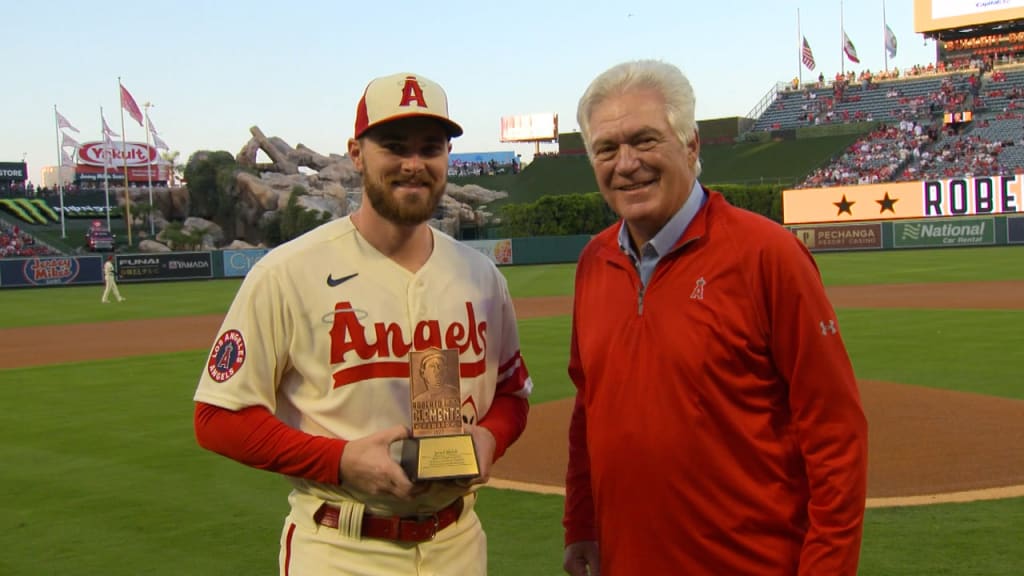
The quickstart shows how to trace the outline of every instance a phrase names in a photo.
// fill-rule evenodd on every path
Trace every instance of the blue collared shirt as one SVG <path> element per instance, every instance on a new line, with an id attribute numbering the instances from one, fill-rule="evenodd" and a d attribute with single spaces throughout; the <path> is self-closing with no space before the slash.
<path id="1" fill-rule="evenodd" d="M 659 230 L 657 234 L 641 247 L 639 258 L 632 248 L 625 220 L 621 223 L 618 238 L 620 249 L 628 255 L 640 274 L 642 285 L 646 287 L 658 263 L 663 256 L 668 253 L 685 231 L 705 201 L 705 195 L 699 183 L 696 179 L 690 194 L 686 202 L 668 222 Z"/>

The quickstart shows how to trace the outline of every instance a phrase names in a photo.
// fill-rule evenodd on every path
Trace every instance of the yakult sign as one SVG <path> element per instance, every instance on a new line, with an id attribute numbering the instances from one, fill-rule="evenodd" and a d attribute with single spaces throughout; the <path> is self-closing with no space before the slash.
<path id="1" fill-rule="evenodd" d="M 123 148 L 121 142 L 112 142 L 109 147 L 100 142 L 87 142 L 78 149 L 79 163 L 94 166 L 102 166 L 107 165 L 120 168 L 125 166 L 134 167 L 147 166 L 153 164 L 158 156 L 155 148 L 144 143 L 130 142 L 123 143 Z M 109 161 L 105 163 L 103 155 L 109 152 L 110 156 Z"/>

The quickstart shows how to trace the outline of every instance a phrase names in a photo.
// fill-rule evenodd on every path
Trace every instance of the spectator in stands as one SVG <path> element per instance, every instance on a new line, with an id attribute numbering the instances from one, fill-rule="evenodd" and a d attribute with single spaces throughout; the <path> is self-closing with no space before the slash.
<path id="1" fill-rule="evenodd" d="M 21 229 L 16 225 L 8 225 L 0 220 L 0 257 L 19 258 L 27 258 L 54 255 L 60 254 L 44 244 L 38 243 L 33 235 Z"/>

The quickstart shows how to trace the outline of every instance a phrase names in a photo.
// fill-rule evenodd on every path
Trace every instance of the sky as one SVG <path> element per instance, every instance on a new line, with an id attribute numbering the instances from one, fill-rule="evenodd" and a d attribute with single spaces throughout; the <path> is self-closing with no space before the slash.
<path id="1" fill-rule="evenodd" d="M 713 2 L 666 0 L 520 0 L 516 2 L 392 0 L 388 2 L 222 1 L 129 2 L 101 0 L 90 2 L 9 2 L 0 21 L 4 85 L 0 91 L 0 162 L 27 161 L 30 181 L 41 184 L 41 167 L 57 165 L 58 143 L 54 107 L 81 132 L 68 134 L 81 143 L 101 139 L 100 107 L 113 130 L 121 132 L 118 77 L 140 106 L 148 101 L 151 122 L 182 164 L 198 150 L 225 150 L 235 155 L 249 140 L 252 125 L 295 146 L 301 143 L 323 154 L 344 153 L 352 132 L 357 101 L 371 78 L 409 71 L 434 79 L 448 91 L 450 116 L 464 127 L 465 135 L 453 140 L 453 153 L 516 151 L 529 161 L 535 145 L 501 143 L 500 117 L 534 113 L 557 113 L 561 133 L 577 131 L 576 104 L 591 80 L 607 68 L 626 60 L 654 58 L 680 66 L 695 88 L 697 120 L 747 115 L 775 85 L 801 75 L 805 82 L 843 70 L 884 70 L 883 21 L 895 32 L 899 50 L 888 66 L 904 68 L 935 61 L 935 42 L 913 32 L 913 0 L 887 0 L 869 0 L 737 0 Z M 799 35 L 807 37 L 817 63 L 813 72 L 799 66 Z M 125 136 L 130 141 L 145 142 L 146 131 L 124 113 Z M 841 59 L 841 29 L 855 45 L 861 64 Z M 541 152 L 557 151 L 555 144 L 541 144 Z"/>

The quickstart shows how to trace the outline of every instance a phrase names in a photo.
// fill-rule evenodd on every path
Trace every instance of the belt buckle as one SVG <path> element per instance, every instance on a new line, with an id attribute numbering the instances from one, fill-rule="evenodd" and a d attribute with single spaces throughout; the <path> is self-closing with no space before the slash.
<path id="1" fill-rule="evenodd" d="M 433 541 L 436 537 L 436 535 L 440 528 L 440 519 L 437 513 L 427 516 L 422 516 L 414 517 L 404 520 L 400 523 L 399 532 L 396 539 L 403 541 L 420 542 Z"/>

